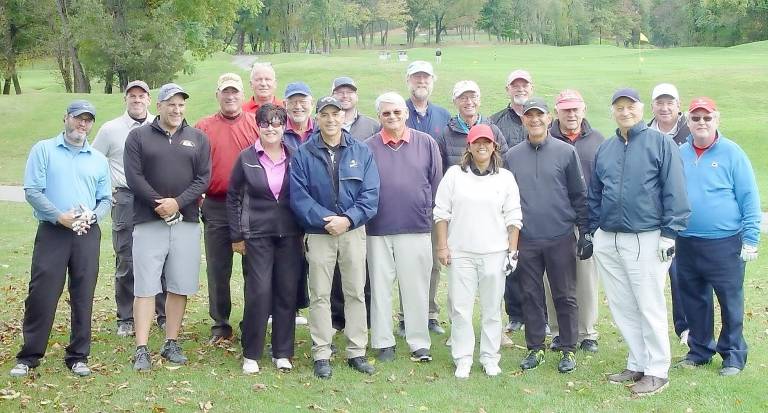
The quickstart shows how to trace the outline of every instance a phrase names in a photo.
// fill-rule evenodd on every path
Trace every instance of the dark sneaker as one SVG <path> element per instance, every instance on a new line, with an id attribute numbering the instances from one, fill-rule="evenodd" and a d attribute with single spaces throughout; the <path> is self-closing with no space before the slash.
<path id="1" fill-rule="evenodd" d="M 445 330 L 441 327 L 437 319 L 430 319 L 428 322 L 428 328 L 430 332 L 440 335 L 445 334 Z"/>
<path id="2" fill-rule="evenodd" d="M 738 375 L 741 371 L 742 370 L 736 367 L 728 366 L 729 367 L 724 367 L 719 371 L 719 375 L 722 376 L 731 376 Z"/>
<path id="3" fill-rule="evenodd" d="M 22 363 L 18 363 L 10 370 L 9 374 L 11 377 L 16 378 L 26 377 L 29 373 L 30 367 L 27 365 Z"/>
<path id="4" fill-rule="evenodd" d="M 178 344 L 176 340 L 166 340 L 161 349 L 160 355 L 167 360 L 172 363 L 179 364 L 183 364 L 187 363 L 188 359 L 183 355 L 181 347 Z"/>
<path id="5" fill-rule="evenodd" d="M 134 336 L 134 323 L 130 321 L 126 321 L 124 322 L 119 322 L 117 326 L 116 334 L 120 337 L 125 337 Z"/>
<path id="6" fill-rule="evenodd" d="M 544 354 L 545 356 L 544 350 L 541 349 L 537 350 L 529 350 L 527 355 L 520 364 L 521 370 L 533 370 L 545 361 Z"/>
<path id="7" fill-rule="evenodd" d="M 648 375 L 644 375 L 639 381 L 630 387 L 632 394 L 638 396 L 647 396 L 657 394 L 661 392 L 668 386 L 669 381 L 670 380 Z"/>
<path id="8" fill-rule="evenodd" d="M 562 351 L 561 359 L 558 364 L 558 371 L 561 373 L 569 373 L 573 371 L 576 367 L 576 360 L 574 352 L 570 351 Z"/>
<path id="9" fill-rule="evenodd" d="M 595 340 L 590 339 L 581 340 L 580 349 L 587 352 L 596 353 L 598 352 L 598 342 Z"/>
<path id="10" fill-rule="evenodd" d="M 389 362 L 394 361 L 395 357 L 395 346 L 383 348 L 378 350 L 378 354 L 376 356 L 376 360 L 380 362 Z"/>
<path id="11" fill-rule="evenodd" d="M 550 349 L 554 351 L 560 351 L 561 342 L 560 341 L 560 337 L 558 336 L 554 336 L 552 339 L 550 346 Z"/>
<path id="12" fill-rule="evenodd" d="M 401 338 L 405 338 L 406 337 L 405 324 L 402 320 L 398 322 L 397 333 L 397 335 L 401 337 Z"/>
<path id="13" fill-rule="evenodd" d="M 332 370 L 328 359 L 323 359 L 314 361 L 314 375 L 318 378 L 325 379 L 330 378 L 332 374 Z"/>
<path id="14" fill-rule="evenodd" d="M 510 320 L 508 324 L 506 325 L 505 330 L 507 332 L 513 332 L 518 331 L 522 329 L 524 325 L 523 322 L 519 321 L 514 321 Z"/>
<path id="15" fill-rule="evenodd" d="M 164 332 L 166 328 L 166 320 L 167 319 L 158 317 L 156 321 L 156 324 L 160 330 Z"/>
<path id="16" fill-rule="evenodd" d="M 420 349 L 418 349 L 411 353 L 410 360 L 416 362 L 427 362 L 432 361 L 432 357 L 428 349 L 424 348 Z"/>
<path id="17" fill-rule="evenodd" d="M 625 369 L 622 372 L 608 375 L 607 379 L 610 383 L 617 384 L 623 384 L 627 382 L 638 382 L 643 376 L 643 372 L 631 371 L 633 370 Z"/>
<path id="18" fill-rule="evenodd" d="M 685 357 L 674 365 L 675 368 L 693 369 L 700 366 L 707 364 L 708 364 L 708 362 L 700 363 L 702 362 L 697 362 L 687 357 Z"/>
<path id="19" fill-rule="evenodd" d="M 364 373 L 370 375 L 374 374 L 375 370 L 374 367 L 369 364 L 365 356 L 358 357 L 354 357 L 347 360 L 349 366 L 359 372 Z"/>
<path id="20" fill-rule="evenodd" d="M 151 370 L 151 359 L 150 354 L 146 346 L 141 346 L 136 349 L 136 352 L 134 358 L 134 364 L 133 368 L 137 371 L 147 371 Z"/>

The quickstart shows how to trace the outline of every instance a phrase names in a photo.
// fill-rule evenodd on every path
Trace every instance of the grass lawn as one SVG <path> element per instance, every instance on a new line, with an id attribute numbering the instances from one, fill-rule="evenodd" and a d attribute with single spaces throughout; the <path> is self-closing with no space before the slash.
<path id="1" fill-rule="evenodd" d="M 265 357 L 260 375 L 242 376 L 239 342 L 229 347 L 214 347 L 207 344 L 209 334 L 205 272 L 201 271 L 201 290 L 189 303 L 182 344 L 191 362 L 180 368 L 155 364 L 152 373 L 138 375 L 131 370 L 132 340 L 114 336 L 113 263 L 109 225 L 104 223 L 101 253 L 101 271 L 95 299 L 91 364 L 96 374 L 87 379 L 76 379 L 63 366 L 63 351 L 68 342 L 69 311 L 66 292 L 60 303 L 46 358 L 31 378 L 15 381 L 6 375 L 22 342 L 20 332 L 36 223 L 26 204 L 0 203 L 4 214 L 0 245 L 0 299 L 6 307 L 0 314 L 0 411 L 157 412 L 208 411 L 200 406 L 213 406 L 209 411 L 264 412 L 308 411 L 349 412 L 399 412 L 606 411 L 653 411 L 664 412 L 707 411 L 767 411 L 768 397 L 765 391 L 768 357 L 764 351 L 768 337 L 768 261 L 764 256 L 747 267 L 745 336 L 752 350 L 747 368 L 739 377 L 722 378 L 717 375 L 720 360 L 696 370 L 671 370 L 671 385 L 663 394 L 645 399 L 632 399 L 623 386 L 607 384 L 603 375 L 624 368 L 626 350 L 602 297 L 598 327 L 601 334 L 600 352 L 595 355 L 577 354 L 579 368 L 567 376 L 556 372 L 557 357 L 549 352 L 546 364 L 534 371 L 522 374 L 517 366 L 524 355 L 524 348 L 502 349 L 502 376 L 487 379 L 476 363 L 468 381 L 455 380 L 449 350 L 443 343 L 446 337 L 433 336 L 433 363 L 415 364 L 407 360 L 407 344 L 398 337 L 398 361 L 376 366 L 379 372 L 369 378 L 347 368 L 342 357 L 333 361 L 334 377 L 327 381 L 313 379 L 308 328 L 298 327 L 295 370 L 288 374 L 278 373 Z M 242 279 L 238 264 L 232 284 L 234 301 L 233 324 L 238 325 L 242 309 Z M 673 361 L 684 355 L 685 350 L 671 333 Z M 150 348 L 157 353 L 162 339 L 160 331 L 153 327 Z M 511 335 L 516 344 L 524 346 L 523 333 Z M 345 340 L 337 334 L 336 344 L 343 349 Z"/>
<path id="2" fill-rule="evenodd" d="M 464 46 L 452 45 L 443 48 L 443 62 L 436 68 L 438 79 L 433 97 L 435 102 L 454 111 L 450 101 L 450 92 L 455 81 L 474 78 L 480 84 L 483 98 L 481 114 L 489 115 L 504 107 L 508 101 L 504 88 L 507 73 L 516 68 L 527 68 L 533 75 L 537 93 L 551 102 L 560 89 L 579 88 L 588 103 L 588 117 L 593 126 L 609 136 L 616 128 L 609 115 L 610 96 L 617 87 L 628 86 L 636 87 L 647 101 L 654 84 L 672 81 L 681 91 L 684 108 L 695 96 L 708 95 L 717 101 L 722 112 L 721 131 L 739 143 L 750 156 L 757 174 L 762 196 L 763 209 L 768 209 L 768 179 L 761 178 L 768 175 L 768 149 L 759 138 L 764 121 L 759 104 L 765 101 L 763 94 L 764 81 L 768 76 L 768 41 L 727 48 L 688 48 L 643 50 L 641 56 L 637 50 L 596 45 L 565 47 L 492 45 L 485 43 Z M 123 110 L 121 96 L 98 93 L 79 96 L 64 93 L 52 65 L 41 62 L 20 72 L 20 81 L 25 93 L 20 96 L 0 96 L 0 118 L 5 120 L 0 136 L 6 145 L 0 157 L 0 184 L 21 184 L 26 156 L 36 140 L 54 135 L 59 131 L 64 108 L 71 99 L 82 97 L 94 101 L 98 112 L 92 136 L 102 123 L 119 115 Z M 259 61 L 271 61 L 277 70 L 280 96 L 287 82 L 302 80 L 309 84 L 317 97 L 328 94 L 332 77 L 351 74 L 358 82 L 360 99 L 359 108 L 363 113 L 374 114 L 374 97 L 383 92 L 393 90 L 405 93 L 404 73 L 407 62 L 378 61 L 378 50 L 341 49 L 328 56 L 299 54 L 259 55 Z M 192 123 L 201 117 L 218 109 L 213 95 L 218 74 L 234 70 L 247 78 L 247 71 L 233 65 L 231 55 L 219 54 L 198 64 L 195 73 L 181 76 L 176 80 L 191 93 L 186 118 Z M 434 48 L 426 47 L 407 50 L 410 59 L 434 60 Z M 646 104 L 646 118 L 650 119 L 650 104 Z M 94 84 L 93 90 L 102 90 L 102 85 Z"/>

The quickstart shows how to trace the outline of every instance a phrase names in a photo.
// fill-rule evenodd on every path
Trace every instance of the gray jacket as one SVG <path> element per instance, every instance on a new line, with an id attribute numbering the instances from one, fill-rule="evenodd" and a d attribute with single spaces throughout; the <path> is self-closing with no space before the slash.
<path id="1" fill-rule="evenodd" d="M 505 137 L 508 145 L 511 148 L 526 140 L 527 135 L 527 131 L 523 125 L 520 117 L 509 105 L 505 108 L 489 117 L 492 124 L 494 124 L 501 130 Z"/>
<path id="2" fill-rule="evenodd" d="M 679 112 L 678 119 L 676 125 L 676 133 L 672 136 L 672 138 L 678 146 L 685 144 L 690 133 L 690 131 L 687 125 L 687 118 L 685 114 Z M 651 128 L 655 121 L 655 116 L 647 125 Z"/>
<path id="3" fill-rule="evenodd" d="M 628 142 L 616 130 L 616 135 L 605 141 L 598 149 L 595 160 L 595 167 L 588 194 L 590 231 L 594 231 L 598 228 L 612 232 L 637 233 L 660 229 L 663 236 L 675 239 L 678 232 L 686 228 L 690 210 L 683 172 L 683 166 L 677 146 L 671 138 L 654 129 L 650 129 L 645 123 L 639 122 L 628 131 Z"/>
<path id="4" fill-rule="evenodd" d="M 349 126 L 348 131 L 352 137 L 361 142 L 364 142 L 368 138 L 377 133 L 381 128 L 380 124 L 375 120 L 358 112 L 357 116 L 351 125 Z"/>
<path id="5" fill-rule="evenodd" d="M 585 233 L 588 229 L 588 214 L 586 200 L 586 189 L 578 156 L 574 147 L 548 135 L 541 144 L 535 145 L 528 140 L 510 149 L 504 157 L 505 165 L 514 175 L 519 188 L 524 222 L 520 237 L 532 240 L 550 240 L 559 238 L 573 232 L 574 225 L 578 227 L 580 233 Z"/>
<path id="6" fill-rule="evenodd" d="M 456 115 L 449 120 L 447 125 L 443 128 L 442 132 L 435 137 L 443 162 L 443 170 L 446 171 L 451 166 L 459 164 L 467 146 L 467 133 L 460 127 Z M 495 141 L 499 144 L 500 155 L 502 156 L 507 152 L 508 146 L 500 129 L 488 121 L 488 119 L 481 117 L 478 123 L 483 124 L 489 124 L 494 134 Z"/>
<path id="7" fill-rule="evenodd" d="M 598 131 L 592 128 L 588 121 L 584 118 L 582 121 L 580 136 L 574 141 L 563 135 L 559 126 L 559 120 L 555 119 L 550 128 L 550 134 L 557 139 L 565 142 L 574 146 L 579 157 L 583 174 L 585 181 L 586 187 L 589 188 L 590 183 L 593 172 L 594 160 L 598 148 L 605 140 L 604 136 Z"/>

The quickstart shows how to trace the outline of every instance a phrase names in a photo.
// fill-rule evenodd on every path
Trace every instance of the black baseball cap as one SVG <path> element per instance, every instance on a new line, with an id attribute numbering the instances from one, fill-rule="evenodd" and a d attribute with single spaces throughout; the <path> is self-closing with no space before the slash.
<path id="1" fill-rule="evenodd" d="M 547 104 L 545 100 L 539 97 L 532 97 L 526 101 L 523 105 L 523 109 L 522 111 L 524 115 L 528 111 L 533 109 L 537 109 L 544 113 L 549 113 L 549 109 Z"/>
<path id="2" fill-rule="evenodd" d="M 316 113 L 318 113 L 328 106 L 334 106 L 341 110 L 343 109 L 341 104 L 339 100 L 331 96 L 327 96 L 322 98 L 317 101 L 316 108 Z"/>
<path id="3" fill-rule="evenodd" d="M 623 88 L 616 91 L 613 95 L 611 102 L 613 104 L 620 98 L 624 97 L 629 99 L 635 102 L 641 102 L 640 97 L 638 91 L 634 89 L 630 88 Z"/>

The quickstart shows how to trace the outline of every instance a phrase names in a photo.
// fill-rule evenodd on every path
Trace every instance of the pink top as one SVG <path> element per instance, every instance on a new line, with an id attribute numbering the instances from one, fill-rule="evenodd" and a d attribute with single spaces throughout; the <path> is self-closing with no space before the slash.
<path id="1" fill-rule="evenodd" d="M 259 153 L 259 160 L 265 172 L 269 187 L 275 198 L 278 199 L 284 181 L 287 164 L 285 150 L 281 145 L 281 158 L 276 162 L 271 159 L 264 150 L 260 140 L 257 140 L 254 145 L 255 150 Z"/>

